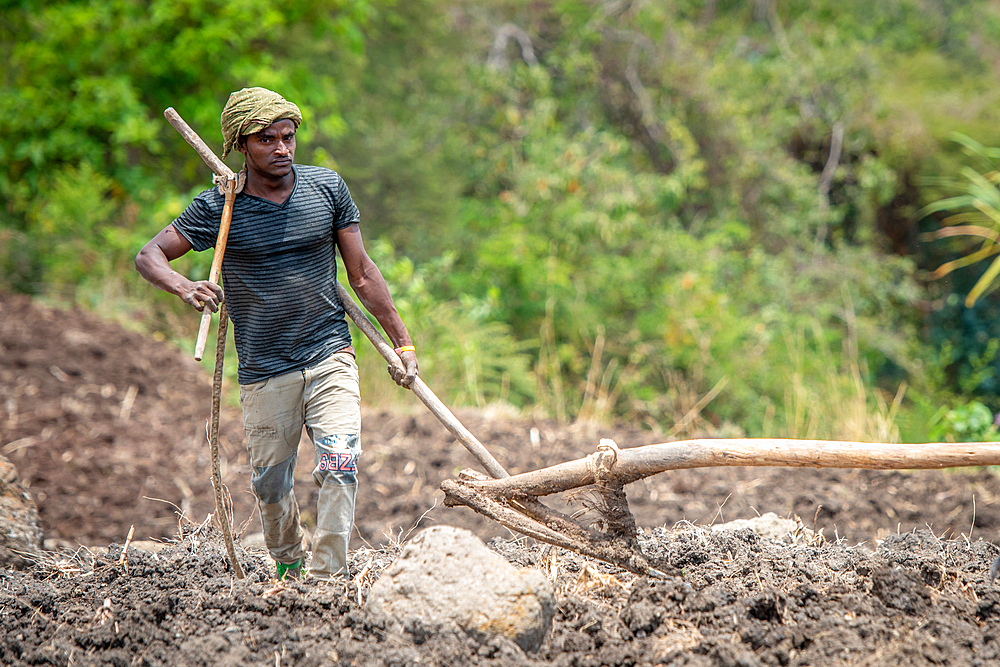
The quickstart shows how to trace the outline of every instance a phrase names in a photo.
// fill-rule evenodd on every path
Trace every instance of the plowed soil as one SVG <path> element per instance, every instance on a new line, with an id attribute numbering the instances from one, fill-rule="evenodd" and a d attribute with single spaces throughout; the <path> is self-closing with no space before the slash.
<path id="1" fill-rule="evenodd" d="M 205 429 L 211 393 L 210 376 L 185 353 L 82 312 L 50 310 L 21 297 L 0 294 L 0 452 L 16 465 L 39 509 L 47 546 L 34 568 L 0 572 L 0 665 L 119 665 L 521 664 L 528 665 L 1000 665 L 1000 589 L 987 581 L 1000 523 L 1000 481 L 993 469 L 905 472 L 760 468 L 721 468 L 664 473 L 627 487 L 645 553 L 671 574 L 664 580 L 648 579 L 513 535 L 467 509 L 443 508 L 439 483 L 476 463 L 427 411 L 365 411 L 357 524 L 350 583 L 275 583 L 273 566 L 254 542 L 255 522 L 239 409 L 227 407 L 222 419 L 223 476 L 244 545 L 239 556 L 248 578 L 234 581 L 217 533 L 204 519 L 215 510 Z M 542 569 L 555 585 L 559 605 L 551 633 L 539 653 L 525 654 L 508 642 L 478 643 L 470 638 L 419 638 L 393 634 L 362 604 L 368 588 L 412 531 L 434 522 L 470 528 L 513 563 Z M 455 411 L 511 474 L 584 457 L 606 436 L 623 448 L 664 441 L 664 435 L 625 426 L 566 425 L 515 418 L 501 411 Z M 779 541 L 746 530 L 712 532 L 710 526 L 767 512 L 798 520 L 801 529 Z M 312 519 L 311 447 L 305 439 L 295 483 L 307 529 Z M 122 552 L 131 527 L 135 545 Z"/>

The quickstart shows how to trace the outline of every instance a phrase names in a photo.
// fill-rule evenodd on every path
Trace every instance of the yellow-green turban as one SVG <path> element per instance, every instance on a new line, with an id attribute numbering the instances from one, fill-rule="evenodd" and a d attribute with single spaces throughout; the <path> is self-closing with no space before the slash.
<path id="1" fill-rule="evenodd" d="M 297 127 L 303 120 L 298 106 L 286 100 L 279 94 L 264 88 L 253 87 L 242 89 L 231 94 L 221 115 L 221 125 L 224 142 L 222 158 L 224 159 L 236 146 L 239 137 L 257 133 L 278 120 L 291 119 Z"/>

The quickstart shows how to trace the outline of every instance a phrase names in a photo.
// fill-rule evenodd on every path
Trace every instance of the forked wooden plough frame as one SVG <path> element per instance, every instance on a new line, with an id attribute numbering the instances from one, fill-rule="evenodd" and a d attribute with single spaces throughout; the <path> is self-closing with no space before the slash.
<path id="1" fill-rule="evenodd" d="M 515 531 L 538 540 L 611 563 L 638 574 L 660 576 L 664 574 L 650 565 L 639 546 L 636 525 L 624 494 L 624 485 L 664 471 L 717 466 L 766 466 L 878 469 L 938 469 L 954 467 L 1000 465 L 1000 442 L 898 444 L 778 439 L 708 439 L 681 441 L 621 449 L 611 440 L 602 440 L 596 452 L 583 458 L 511 477 L 418 376 L 409 388 L 476 458 L 490 476 L 466 468 L 457 479 L 442 482 L 446 506 L 465 505 Z M 164 115 L 195 149 L 218 178 L 227 198 L 210 280 L 217 281 L 225 247 L 232 202 L 238 188 L 235 176 L 171 108 Z M 231 562 L 238 578 L 242 578 L 224 508 L 218 458 L 218 421 L 226 320 L 224 305 L 218 340 L 210 435 L 217 509 Z M 588 525 L 544 505 L 539 497 L 584 488 L 592 489 L 592 506 L 600 515 L 599 521 Z M 398 356 L 339 283 L 338 292 L 346 312 L 390 365 L 402 369 Z M 200 361 L 207 336 L 210 316 L 206 307 L 194 357 Z"/>
<path id="2" fill-rule="evenodd" d="M 719 466 L 759 466 L 880 469 L 933 469 L 1000 464 L 1000 442 L 897 444 L 805 440 L 759 439 L 707 439 L 670 442 L 620 450 L 611 440 L 602 440 L 597 452 L 582 459 L 493 481 L 471 471 L 464 471 L 458 480 L 446 480 L 442 485 L 448 506 L 464 504 L 519 533 L 611 563 L 638 574 L 661 575 L 650 565 L 639 548 L 635 524 L 622 489 L 627 484 L 664 471 Z M 590 486 L 597 492 L 603 530 L 584 525 L 570 517 L 545 507 L 538 499 L 543 496 Z"/>

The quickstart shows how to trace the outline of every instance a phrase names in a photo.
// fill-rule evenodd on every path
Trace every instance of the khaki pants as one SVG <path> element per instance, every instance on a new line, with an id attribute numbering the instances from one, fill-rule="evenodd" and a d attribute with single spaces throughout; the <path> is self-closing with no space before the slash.
<path id="1" fill-rule="evenodd" d="M 318 578 L 347 574 L 347 548 L 353 525 L 357 485 L 356 464 L 361 453 L 360 442 L 361 418 L 358 368 L 352 355 L 341 352 L 333 355 L 314 367 L 278 376 L 256 383 L 241 386 L 240 397 L 252 469 L 251 485 L 259 505 L 265 542 L 271 555 L 278 563 L 293 564 L 304 557 L 303 534 L 293 487 L 293 477 L 303 425 L 307 430 L 315 448 L 313 479 L 320 489 L 317 507 L 317 525 L 313 540 L 309 574 Z"/>

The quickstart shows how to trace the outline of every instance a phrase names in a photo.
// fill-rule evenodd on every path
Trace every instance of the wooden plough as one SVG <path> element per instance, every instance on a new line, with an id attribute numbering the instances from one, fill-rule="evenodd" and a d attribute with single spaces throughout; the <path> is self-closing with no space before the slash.
<path id="1" fill-rule="evenodd" d="M 664 471 L 718 466 L 889 469 L 936 469 L 973 466 L 1000 465 L 1000 442 L 899 444 L 787 439 L 703 439 L 671 442 L 621 449 L 612 440 L 602 439 L 596 452 L 583 458 L 511 477 L 418 377 L 411 389 L 485 468 L 489 476 L 473 470 L 463 470 L 457 479 L 442 482 L 446 507 L 463 505 L 515 531 L 538 540 L 592 557 L 641 575 L 664 576 L 663 572 L 652 566 L 640 549 L 636 525 L 624 492 L 625 485 Z M 540 497 L 579 489 L 593 490 L 591 506 L 601 518 L 589 526 L 540 502 Z M 391 366 L 402 362 L 341 286 L 337 288 L 346 311 Z"/>
<path id="2" fill-rule="evenodd" d="M 614 564 L 635 573 L 656 576 L 664 574 L 652 567 L 640 550 L 635 525 L 622 488 L 627 484 L 664 471 L 717 466 L 763 466 L 882 469 L 935 469 L 968 466 L 1000 465 L 1000 442 L 899 444 L 777 439 L 703 439 L 656 444 L 620 450 L 611 440 L 602 440 L 597 452 L 578 460 L 493 481 L 474 471 L 463 471 L 459 480 L 447 480 L 440 485 L 446 494 L 446 506 L 464 505 L 530 537 Z M 587 526 L 542 504 L 538 497 L 591 486 L 601 500 L 593 507 L 600 513 L 602 526 Z"/>

